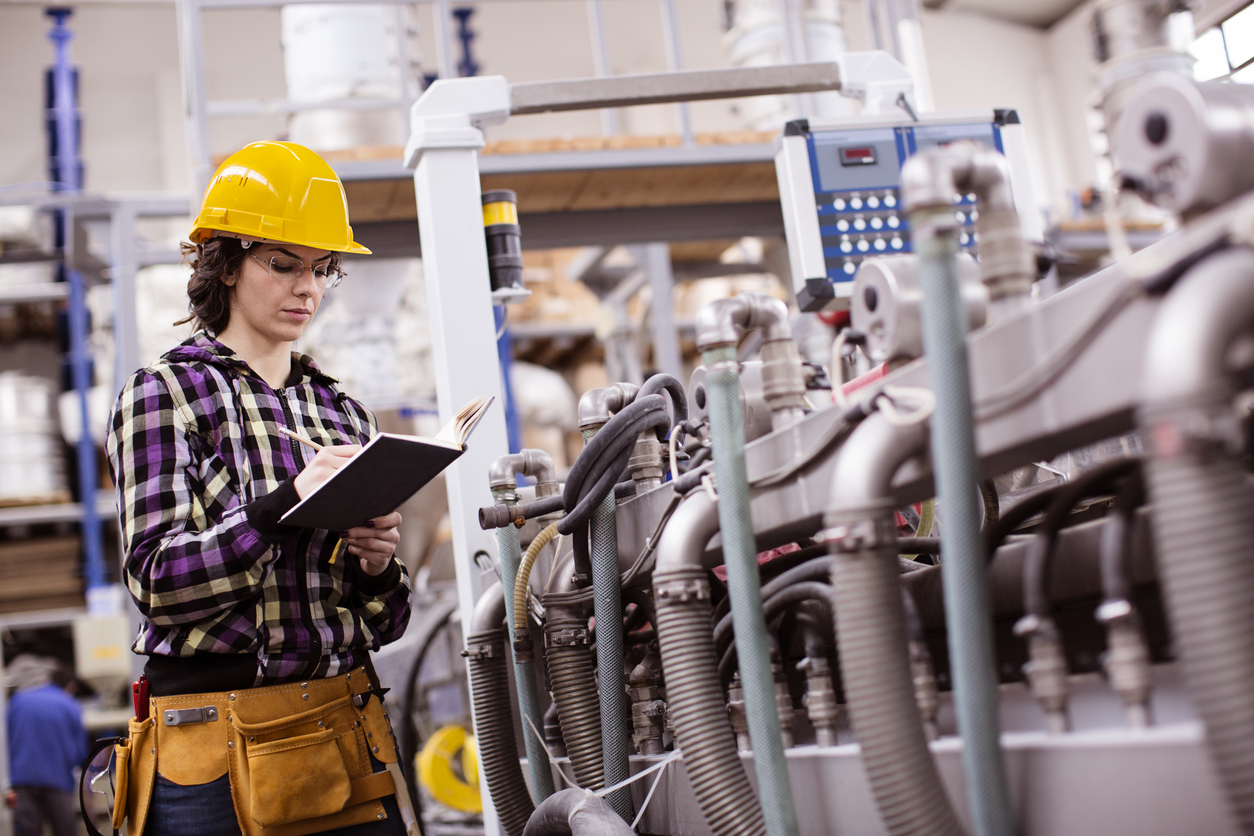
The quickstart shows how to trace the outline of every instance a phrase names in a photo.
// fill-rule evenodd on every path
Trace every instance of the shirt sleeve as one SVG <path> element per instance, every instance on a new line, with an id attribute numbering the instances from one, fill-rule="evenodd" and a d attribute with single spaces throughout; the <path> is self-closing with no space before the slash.
<path id="1" fill-rule="evenodd" d="M 202 439 L 190 436 L 164 380 L 143 370 L 130 379 L 114 407 L 106 448 L 117 493 L 123 539 L 126 582 L 140 612 L 153 624 L 165 626 L 195 623 L 259 595 L 267 566 L 277 558 L 273 547 L 282 532 L 260 532 L 250 520 L 249 507 L 241 504 L 211 512 L 206 506 L 206 488 L 200 475 Z"/>
<path id="2" fill-rule="evenodd" d="M 384 572 L 377 576 L 366 575 L 356 559 L 350 560 L 358 599 L 357 611 L 359 616 L 377 637 L 380 645 L 385 645 L 401 637 L 406 629 L 411 613 L 411 583 L 407 570 L 398 558 L 393 557 L 392 562 Z"/>

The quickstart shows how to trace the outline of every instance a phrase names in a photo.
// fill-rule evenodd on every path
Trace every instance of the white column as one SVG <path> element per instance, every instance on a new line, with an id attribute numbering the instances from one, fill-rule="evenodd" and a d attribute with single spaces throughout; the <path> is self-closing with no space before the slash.
<path id="1" fill-rule="evenodd" d="M 490 463 L 508 450 L 500 369 L 497 353 L 483 221 L 477 154 L 484 144 L 483 134 L 476 124 L 503 120 L 508 111 L 508 89 L 501 77 L 484 77 L 435 82 L 411 110 L 411 137 L 405 161 L 414 171 L 421 248 L 428 303 L 440 420 L 446 424 L 463 405 L 478 395 L 497 397 L 470 440 L 467 451 L 446 472 L 460 610 L 465 632 L 481 591 L 495 575 L 481 572 L 472 556 L 481 549 L 496 555 L 495 534 L 479 529 L 477 508 L 494 503 L 486 480 Z M 502 833 L 485 781 L 481 781 L 485 831 L 490 836 Z"/>

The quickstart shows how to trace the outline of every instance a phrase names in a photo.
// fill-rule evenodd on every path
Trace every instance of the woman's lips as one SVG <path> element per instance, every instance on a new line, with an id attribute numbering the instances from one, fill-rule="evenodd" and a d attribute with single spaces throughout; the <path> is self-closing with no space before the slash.
<path id="1" fill-rule="evenodd" d="M 312 314 L 311 312 L 303 309 L 285 309 L 283 312 L 292 319 L 299 320 L 307 320 Z"/>

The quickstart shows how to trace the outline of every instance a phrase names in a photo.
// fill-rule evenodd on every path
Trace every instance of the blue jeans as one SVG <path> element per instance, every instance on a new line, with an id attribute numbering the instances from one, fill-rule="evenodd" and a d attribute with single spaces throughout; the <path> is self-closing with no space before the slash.
<path id="1" fill-rule="evenodd" d="M 185 786 L 174 783 L 157 774 L 145 829 L 145 836 L 239 836 L 240 832 L 231 795 L 228 775 L 206 784 Z M 381 798 L 389 818 L 322 832 L 333 836 L 404 836 L 405 830 L 395 796 Z M 383 770 L 383 764 L 371 757 L 373 767 L 377 772 Z"/>

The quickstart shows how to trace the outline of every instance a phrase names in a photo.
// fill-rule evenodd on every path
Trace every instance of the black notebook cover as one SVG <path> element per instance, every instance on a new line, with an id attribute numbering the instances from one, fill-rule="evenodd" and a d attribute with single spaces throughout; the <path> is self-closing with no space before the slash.
<path id="1" fill-rule="evenodd" d="M 279 522 L 287 525 L 341 531 L 361 525 L 371 519 L 391 513 L 460 456 L 463 451 L 430 439 L 379 433 L 351 460 L 284 515 Z"/>

